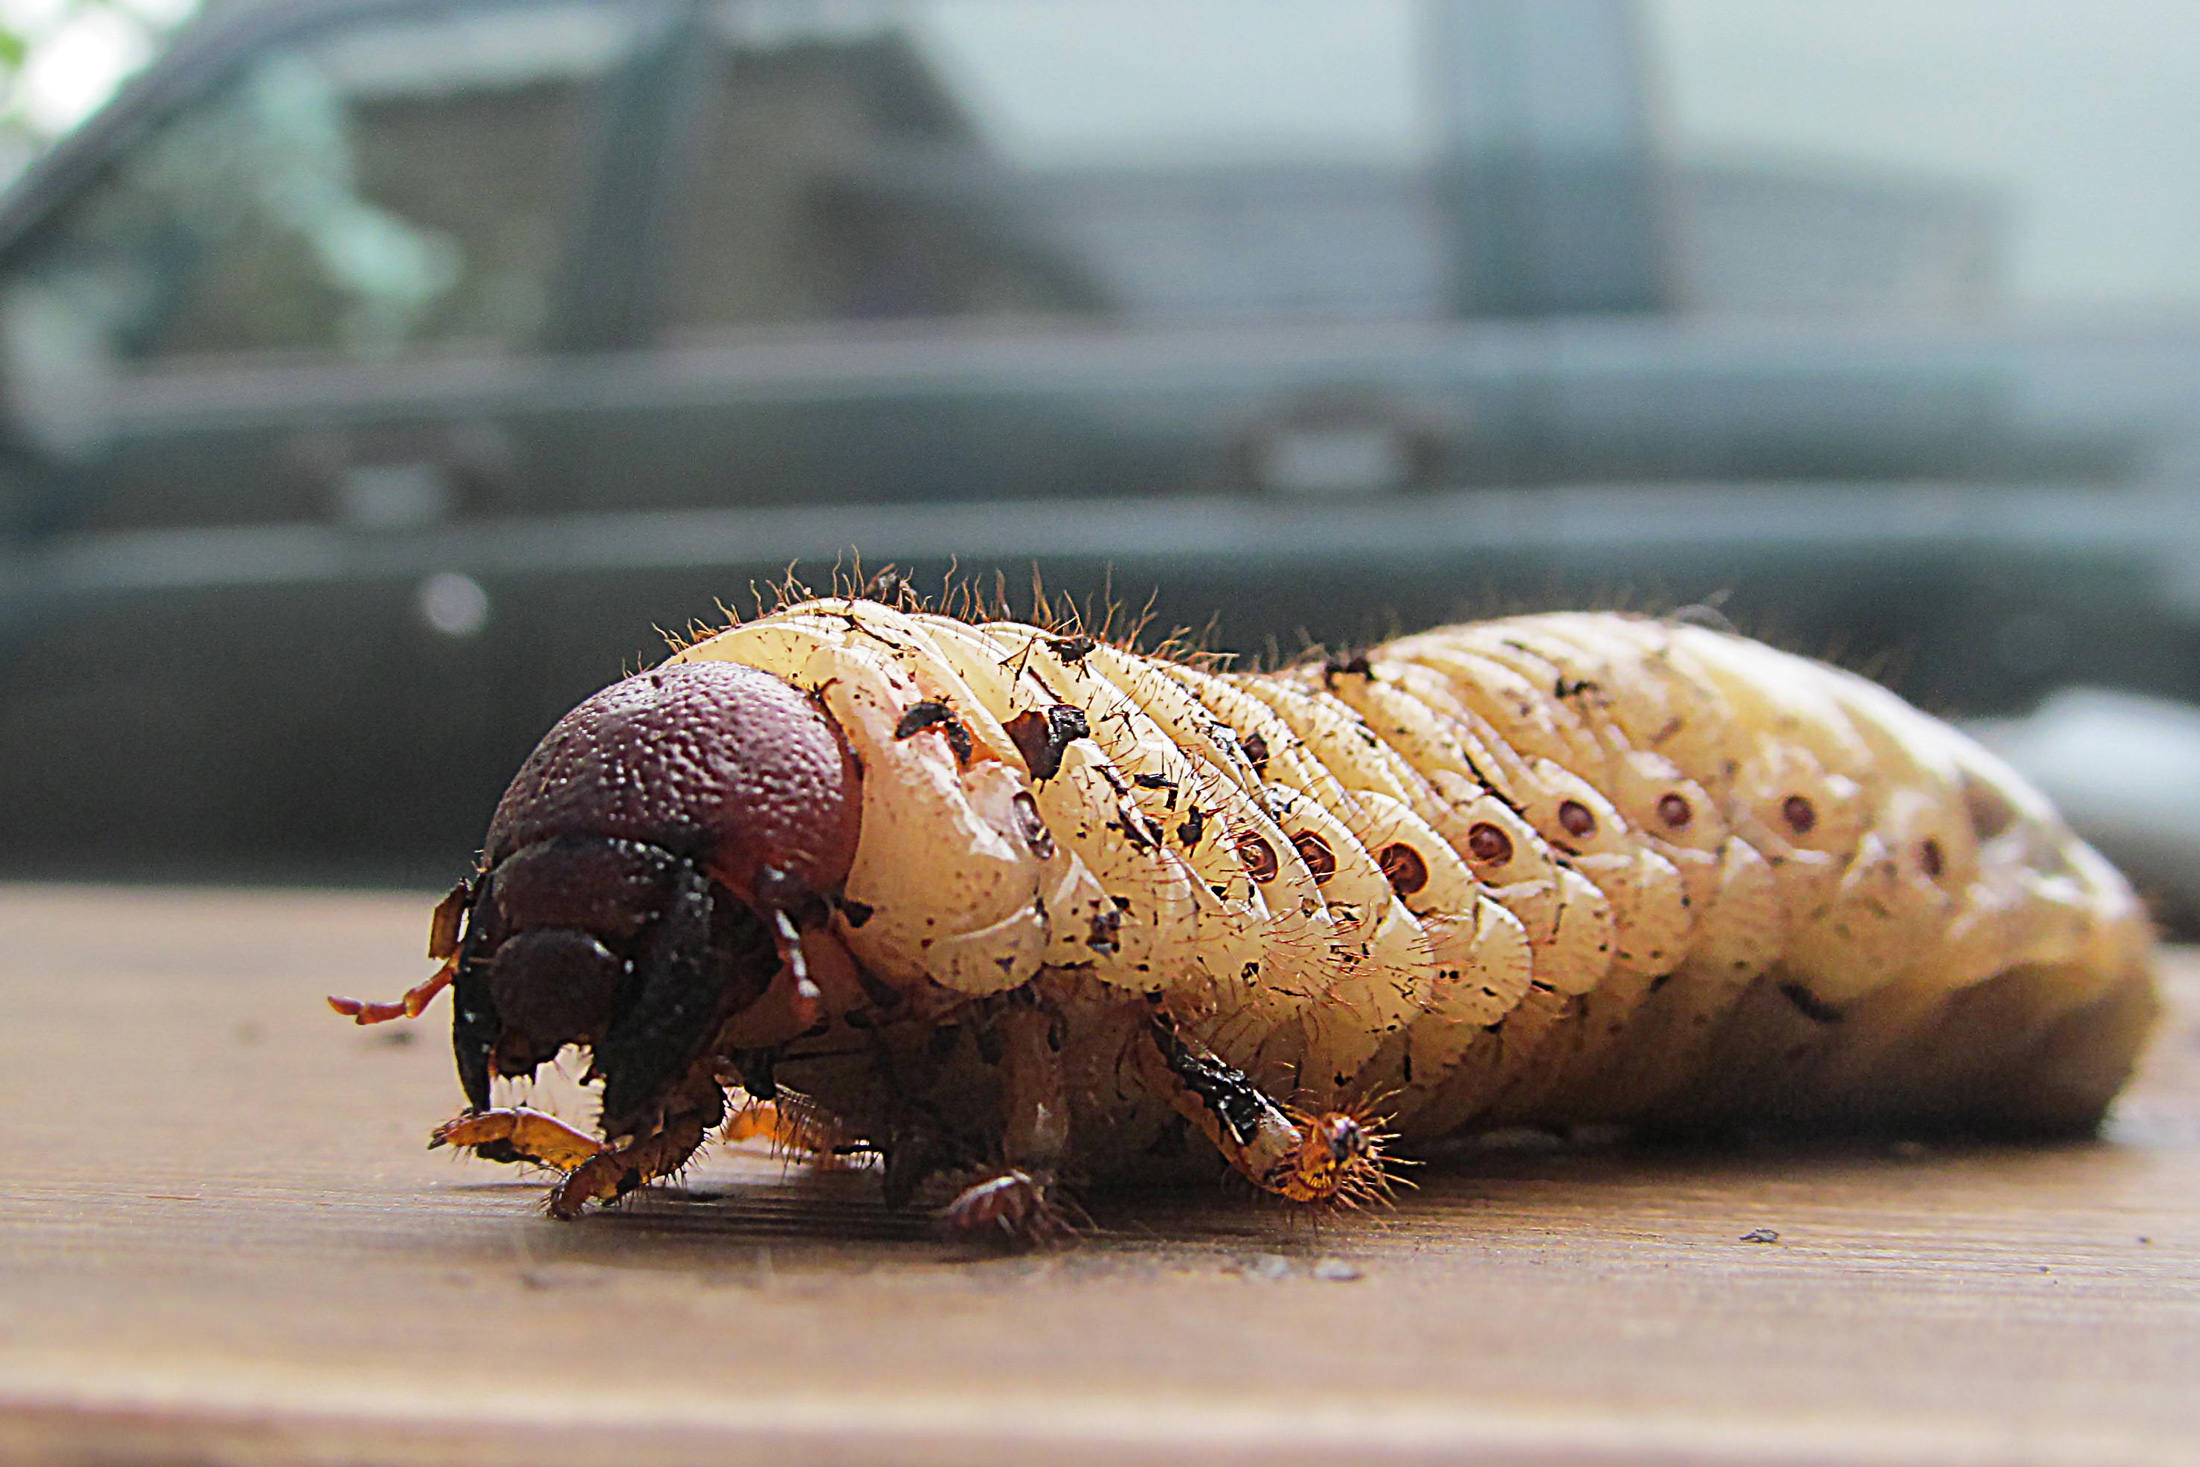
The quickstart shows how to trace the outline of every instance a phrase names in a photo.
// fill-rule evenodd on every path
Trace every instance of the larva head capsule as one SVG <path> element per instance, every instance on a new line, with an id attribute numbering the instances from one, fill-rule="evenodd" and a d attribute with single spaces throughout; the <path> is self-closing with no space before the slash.
<path id="1" fill-rule="evenodd" d="M 663 667 L 616 683 L 574 708 L 543 739 L 509 786 L 492 820 L 456 959 L 454 1043 L 462 1083 L 475 1110 L 488 1106 L 491 1076 L 528 1074 L 567 1044 L 585 1045 L 604 1084 L 602 1129 L 606 1138 L 645 1133 L 664 1120 L 664 1101 L 708 1052 L 722 1025 L 772 995 L 786 1010 L 786 1039 L 815 1021 L 815 996 L 802 960 L 803 932 L 821 927 L 855 856 L 861 778 L 834 725 L 809 698 L 769 675 L 725 662 Z"/>

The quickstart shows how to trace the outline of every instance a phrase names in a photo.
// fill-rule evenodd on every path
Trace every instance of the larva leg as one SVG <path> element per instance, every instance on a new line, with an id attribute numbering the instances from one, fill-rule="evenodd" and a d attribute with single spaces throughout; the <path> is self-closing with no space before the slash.
<path id="1" fill-rule="evenodd" d="M 1334 1110 L 1309 1115 L 1288 1110 L 1259 1089 L 1250 1079 L 1179 1033 L 1166 1012 L 1157 1008 L 1141 1056 L 1148 1084 L 1205 1135 L 1231 1167 L 1259 1188 L 1295 1202 L 1358 1202 L 1386 1196 L 1392 1181 L 1383 1166 L 1381 1144 L 1391 1138 L 1358 1113 Z"/>
<path id="2" fill-rule="evenodd" d="M 602 1143 L 550 1115 L 520 1106 L 462 1114 L 436 1128 L 429 1142 L 429 1149 L 451 1146 L 470 1150 L 476 1155 L 491 1161 L 539 1165 L 569 1172 L 605 1150 Z"/>
<path id="3" fill-rule="evenodd" d="M 716 1105 L 672 1117 L 656 1133 L 624 1147 L 600 1150 L 573 1170 L 550 1196 L 547 1209 L 551 1216 L 565 1221 L 578 1216 L 588 1203 L 614 1201 L 656 1179 L 676 1174 L 702 1144 L 708 1133 L 723 1118 L 723 1093 L 715 1091 Z"/>
<path id="4" fill-rule="evenodd" d="M 851 1138 L 841 1119 L 806 1097 L 783 1088 L 770 1100 L 750 1100 L 739 1108 L 725 1126 L 718 1139 L 729 1144 L 758 1139 L 764 1140 L 774 1155 L 800 1160 L 828 1170 L 845 1164 L 853 1156 L 869 1153 L 870 1147 Z"/>
<path id="5" fill-rule="evenodd" d="M 651 1133 L 621 1147 L 612 1148 L 544 1113 L 516 1107 L 465 1114 L 436 1129 L 429 1147 L 463 1146 L 490 1160 L 538 1163 L 568 1173 L 550 1196 L 547 1209 L 554 1218 L 573 1219 L 590 1201 L 612 1201 L 656 1179 L 679 1171 L 725 1114 L 724 1092 L 705 1075 L 689 1085 L 682 1105 Z"/>
<path id="6" fill-rule="evenodd" d="M 999 1231 L 1022 1243 L 1042 1242 L 1074 1233 L 1053 1197 L 1057 1169 L 1070 1144 L 1069 1105 L 1059 1016 L 1035 1005 L 1017 1005 L 1000 1022 L 1001 1056 L 1002 1166 L 963 1189 L 941 1214 L 948 1227 L 963 1234 Z"/>

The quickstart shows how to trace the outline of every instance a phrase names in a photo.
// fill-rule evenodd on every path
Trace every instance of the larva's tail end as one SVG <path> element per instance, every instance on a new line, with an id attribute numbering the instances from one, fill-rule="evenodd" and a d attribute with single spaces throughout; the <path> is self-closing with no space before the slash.
<path id="1" fill-rule="evenodd" d="M 1394 1187 L 1407 1182 L 1395 1170 L 1401 1163 L 1386 1154 L 1385 1147 L 1395 1136 L 1382 1128 L 1382 1118 L 1359 1110 L 1293 1111 L 1286 1112 L 1300 1134 L 1299 1144 L 1272 1173 L 1267 1185 L 1284 1198 L 1296 1202 L 1356 1207 L 1394 1201 Z"/>

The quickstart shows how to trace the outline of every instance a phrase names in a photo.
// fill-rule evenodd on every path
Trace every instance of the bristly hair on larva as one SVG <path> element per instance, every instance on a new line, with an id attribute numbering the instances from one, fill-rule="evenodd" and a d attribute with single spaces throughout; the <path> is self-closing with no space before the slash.
<path id="1" fill-rule="evenodd" d="M 565 1217 L 676 1172 L 735 1106 L 808 1153 L 873 1155 L 888 1199 L 908 1202 L 942 1179 L 964 1189 L 945 1215 L 959 1227 L 1059 1236 L 1067 1187 L 1228 1171 L 1287 1202 L 1352 1206 L 1388 1199 L 1400 1157 L 1459 1135 L 1526 1125 L 2065 1133 L 2093 1127 L 2132 1068 L 2155 1011 L 2152 931 L 2125 882 L 1992 754 L 1859 676 L 1740 637 L 1705 616 L 1578 612 L 1513 616 L 1426 631 L 1253 673 L 1145 637 L 1147 619 L 1031 593 L 1030 622 L 1005 618 L 1005 584 L 928 603 L 904 578 L 851 565 L 823 598 L 789 579 L 753 617 L 679 637 L 669 659 L 587 700 L 546 736 L 499 804 L 478 869 L 437 907 L 429 947 L 438 972 L 394 1004 L 336 1003 L 362 1023 L 412 1016 L 449 985 L 465 1109 L 434 1141 L 564 1171 L 551 1211 Z M 528 1073 L 578 1044 L 604 1102 L 595 1136 L 493 1100 L 493 1083 Z"/>

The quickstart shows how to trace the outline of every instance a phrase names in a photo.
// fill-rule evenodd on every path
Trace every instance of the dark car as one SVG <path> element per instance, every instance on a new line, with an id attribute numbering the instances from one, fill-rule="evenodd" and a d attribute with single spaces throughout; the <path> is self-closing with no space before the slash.
<path id="1" fill-rule="evenodd" d="M 655 632 L 751 605 L 752 587 L 892 560 L 925 586 L 955 575 L 1117 599 L 1251 652 L 1551 600 L 1719 605 L 1806 650 L 1898 659 L 1903 690 L 1946 709 L 2013 710 L 2072 676 L 2192 696 L 2200 536 L 2190 498 L 2200 338 L 2189 319 L 2016 326 L 1994 310 L 2002 202 L 1959 179 L 1670 158 L 1651 103 L 1639 18 L 1623 0 L 1369 0 L 1355 4 L 721 0 L 340 0 L 220 11 L 16 186 L 0 215 L 0 853 L 12 873 L 192 870 L 326 876 L 448 872 L 526 748 L 566 705 L 659 650 Z"/>

